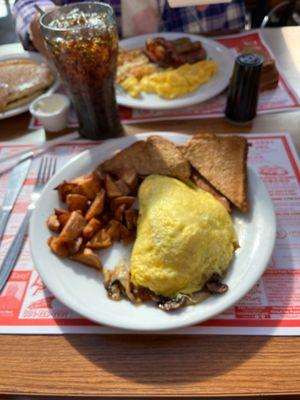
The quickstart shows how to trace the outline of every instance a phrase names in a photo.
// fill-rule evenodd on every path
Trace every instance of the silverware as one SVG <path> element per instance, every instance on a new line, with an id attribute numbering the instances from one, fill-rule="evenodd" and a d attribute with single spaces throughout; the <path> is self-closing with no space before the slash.
<path id="1" fill-rule="evenodd" d="M 28 172 L 30 166 L 32 161 L 32 157 L 30 155 L 29 157 L 21 159 L 17 165 L 16 165 L 11 173 L 9 178 L 8 185 L 5 195 L 1 209 L 0 216 L 0 240 L 1 240 L 6 227 L 9 216 L 12 210 L 19 193 L 22 187 Z"/>
<path id="2" fill-rule="evenodd" d="M 29 149 L 24 150 L 13 154 L 8 156 L 0 157 L 0 163 L 8 161 L 16 158 L 22 156 L 27 157 L 40 155 L 41 152 L 44 152 L 51 147 L 57 145 L 62 144 L 69 141 L 75 140 L 80 138 L 79 134 L 78 132 L 74 132 L 69 134 L 68 134 L 45 142 L 40 145 L 36 146 L 29 150 Z"/>
<path id="3" fill-rule="evenodd" d="M 0 271 L 0 293 L 4 286 L 17 260 L 23 245 L 28 229 L 28 225 L 33 211 L 35 207 L 36 202 L 40 196 L 41 192 L 45 185 L 54 174 L 56 169 L 56 158 L 52 157 L 43 157 L 40 164 L 38 172 L 37 179 L 33 192 L 31 196 L 31 202 L 27 209 L 26 215 L 25 216 L 14 240 L 7 253 L 2 263 Z"/>

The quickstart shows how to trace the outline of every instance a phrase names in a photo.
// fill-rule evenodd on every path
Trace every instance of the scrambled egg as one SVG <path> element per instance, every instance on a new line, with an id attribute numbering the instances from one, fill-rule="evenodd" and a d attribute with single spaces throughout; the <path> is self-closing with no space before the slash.
<path id="1" fill-rule="evenodd" d="M 215 273 L 223 277 L 233 256 L 237 239 L 231 218 L 224 206 L 209 193 L 202 190 L 191 187 L 176 179 L 158 175 L 151 175 L 145 179 L 140 187 L 138 195 L 139 207 L 139 216 L 137 234 L 131 257 L 131 280 L 135 285 L 148 288 L 158 295 L 172 297 L 179 293 L 189 294 L 202 289 L 207 280 Z"/>
<path id="2" fill-rule="evenodd" d="M 164 98 L 171 99 L 188 94 L 196 89 L 201 85 L 209 81 L 216 72 L 217 70 L 217 64 L 211 60 L 206 60 L 191 64 L 185 64 L 175 69 L 170 69 L 145 76 L 140 80 L 133 76 L 131 76 L 121 82 L 122 88 L 128 92 L 131 96 L 136 97 L 143 91 L 147 93 L 155 93 Z"/>

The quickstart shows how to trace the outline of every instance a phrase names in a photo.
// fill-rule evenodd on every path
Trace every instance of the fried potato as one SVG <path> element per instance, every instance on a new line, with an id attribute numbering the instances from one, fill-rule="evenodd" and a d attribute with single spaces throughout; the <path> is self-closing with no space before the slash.
<path id="1" fill-rule="evenodd" d="M 105 186 L 106 192 L 108 197 L 111 198 L 122 196 L 123 193 L 122 192 L 119 187 L 109 174 L 108 173 L 105 177 Z"/>
<path id="2" fill-rule="evenodd" d="M 112 241 L 116 241 L 120 240 L 120 232 L 119 225 L 121 225 L 120 222 L 112 219 L 109 223 L 108 227 L 107 232 L 109 235 Z"/>
<path id="3" fill-rule="evenodd" d="M 122 222 L 123 222 L 123 218 L 125 209 L 126 209 L 126 205 L 125 204 L 121 204 L 118 208 L 115 209 L 114 214 L 114 218 L 119 221 Z"/>
<path id="4" fill-rule="evenodd" d="M 60 221 L 59 221 L 57 216 L 54 214 L 55 215 L 50 215 L 47 220 L 47 225 L 48 229 L 54 232 L 59 232 L 61 228 L 61 226 Z"/>
<path id="5" fill-rule="evenodd" d="M 83 237 L 88 240 L 92 238 L 95 234 L 97 232 L 101 229 L 102 224 L 101 223 L 98 219 L 94 218 L 93 218 L 91 219 L 90 219 L 86 226 L 84 228 L 82 232 Z"/>
<path id="6" fill-rule="evenodd" d="M 71 213 L 67 212 L 64 214 L 62 214 L 58 216 L 58 221 L 59 219 L 61 229 L 66 225 L 71 215 Z"/>
<path id="7" fill-rule="evenodd" d="M 105 229 L 100 229 L 102 230 L 98 231 L 86 245 L 87 248 L 95 249 L 98 250 L 103 248 L 107 248 L 111 246 L 112 245 L 112 241 L 110 236 L 106 231 Z"/>
<path id="8" fill-rule="evenodd" d="M 82 192 L 79 186 L 75 183 L 70 183 L 65 181 L 63 182 L 54 189 L 58 191 L 59 199 L 64 202 L 66 201 L 66 196 L 69 194 L 82 194 Z"/>
<path id="9" fill-rule="evenodd" d="M 58 217 L 63 214 L 70 214 L 67 210 L 60 208 L 55 208 L 54 211 L 55 215 Z"/>
<path id="10" fill-rule="evenodd" d="M 88 210 L 89 206 L 89 202 L 87 197 L 83 195 L 79 194 L 68 194 L 66 197 L 66 201 L 67 207 L 69 212 L 81 210 L 84 213 Z"/>
<path id="11" fill-rule="evenodd" d="M 101 182 L 99 177 L 96 172 L 92 172 L 91 174 L 85 176 L 81 176 L 76 178 L 72 181 L 73 184 L 77 184 L 79 187 L 83 195 L 84 194 L 90 200 L 94 200 L 94 199 L 101 188 Z"/>
<path id="12" fill-rule="evenodd" d="M 126 209 L 130 208 L 133 204 L 135 200 L 136 199 L 132 196 L 119 196 L 121 197 L 117 197 L 111 200 L 110 206 L 112 211 L 114 211 L 122 205 L 124 204 Z"/>
<path id="13" fill-rule="evenodd" d="M 79 252 L 80 249 L 83 243 L 83 239 L 80 235 L 78 238 L 72 241 L 68 242 L 68 247 L 69 255 L 73 255 Z"/>
<path id="14" fill-rule="evenodd" d="M 128 195 L 130 194 L 130 190 L 126 183 L 121 179 L 117 179 L 119 180 L 115 180 L 117 181 L 115 182 L 117 186 L 122 194 L 123 195 Z"/>
<path id="15" fill-rule="evenodd" d="M 71 256 L 70 257 L 71 260 L 79 262 L 97 269 L 101 271 L 102 269 L 102 264 L 97 254 L 92 250 L 88 248 L 83 248 L 85 249 Z"/>
<path id="16" fill-rule="evenodd" d="M 131 236 L 129 231 L 123 224 L 118 221 L 114 219 L 113 219 L 109 222 L 109 226 L 108 227 L 107 232 L 111 238 L 112 241 L 116 241 L 125 240 L 129 238 Z"/>
<path id="17" fill-rule="evenodd" d="M 101 189 L 97 194 L 87 212 L 85 216 L 86 220 L 89 220 L 101 214 L 104 208 L 105 197 L 105 193 L 104 189 Z"/>
<path id="18" fill-rule="evenodd" d="M 121 169 L 117 171 L 115 171 L 115 173 L 118 177 L 124 181 L 129 188 L 131 194 L 135 194 L 137 189 L 138 181 L 138 176 L 136 172 L 133 168 L 124 168 L 126 169 Z"/>
<path id="19" fill-rule="evenodd" d="M 126 209 L 124 213 L 126 225 L 129 230 L 133 230 L 136 229 L 137 225 L 138 214 L 138 210 L 134 209 L 128 209 L 127 211 Z"/>
<path id="20" fill-rule="evenodd" d="M 61 257 L 67 257 L 69 254 L 68 244 L 60 240 L 58 236 L 58 238 L 52 237 L 51 236 L 48 240 L 48 244 L 53 253 Z"/>
<path id="21" fill-rule="evenodd" d="M 70 216 L 66 224 L 60 234 L 58 238 L 62 241 L 65 242 L 70 242 L 78 238 L 81 234 L 83 230 L 86 223 L 85 219 L 84 218 L 79 212 L 75 211 L 73 211 Z"/>

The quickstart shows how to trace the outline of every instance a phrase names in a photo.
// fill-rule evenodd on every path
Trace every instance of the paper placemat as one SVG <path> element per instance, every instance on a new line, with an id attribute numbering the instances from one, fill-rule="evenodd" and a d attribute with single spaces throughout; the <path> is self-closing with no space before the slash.
<path id="1" fill-rule="evenodd" d="M 252 145 L 249 152 L 249 164 L 256 169 L 266 186 L 273 201 L 277 219 L 277 235 L 276 246 L 266 272 L 252 290 L 237 304 L 220 315 L 199 325 L 170 332 L 172 333 L 205 334 L 296 335 L 300 333 L 300 176 L 299 161 L 289 134 L 253 134 L 245 135 Z M 59 302 L 46 288 L 34 268 L 27 239 L 17 264 L 0 297 L 0 333 L 13 333 L 17 334 L 30 333 L 123 333 L 124 331 L 100 326 L 79 316 Z M 21 222 L 27 207 L 36 177 L 39 160 L 34 160 L 7 227 L 0 250 L 0 262 L 1 262 Z M 73 142 L 54 147 L 50 153 L 58 156 L 58 168 L 64 165 L 73 156 L 90 147 L 95 146 L 95 142 Z M 0 157 L 25 147 L 19 144 L 15 145 L 2 143 L 0 147 Z M 8 180 L 8 174 L 1 174 L 0 179 L 0 201 L 2 202 Z M 0 174 L 6 166 L 1 165 Z"/>
<path id="2" fill-rule="evenodd" d="M 198 104 L 193 106 L 172 110 L 143 110 L 120 107 L 120 117 L 123 123 L 149 122 L 153 121 L 166 120 L 191 119 L 223 117 L 226 101 L 226 94 L 223 93 L 210 100 Z M 280 79 L 278 87 L 273 90 L 265 91 L 260 93 L 257 112 L 261 114 L 279 112 L 296 109 L 300 107 L 300 99 L 289 84 L 284 75 L 280 67 L 277 62 L 277 67 L 280 74 Z M 241 47 L 248 46 L 257 47 L 258 49 L 266 51 L 272 58 L 275 58 L 271 50 L 264 41 L 261 35 L 260 31 L 256 30 L 249 33 L 220 37 L 215 39 L 230 49 L 235 56 L 239 55 Z M 74 111 L 70 109 L 68 127 L 77 127 L 77 120 Z M 33 117 L 30 122 L 29 129 L 37 129 L 42 125 Z"/>

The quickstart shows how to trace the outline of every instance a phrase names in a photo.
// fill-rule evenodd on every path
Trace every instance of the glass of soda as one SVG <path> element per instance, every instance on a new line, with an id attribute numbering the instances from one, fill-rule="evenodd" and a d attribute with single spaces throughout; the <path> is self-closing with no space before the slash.
<path id="1" fill-rule="evenodd" d="M 79 121 L 79 130 L 81 135 L 89 139 L 98 140 L 121 136 L 123 132 L 119 117 L 114 85 L 118 51 L 118 37 L 115 18 L 113 10 L 109 5 L 99 2 L 85 2 L 81 3 L 74 3 L 57 8 L 42 15 L 40 19 L 40 27 L 47 46 L 62 79 L 68 90 Z"/>

